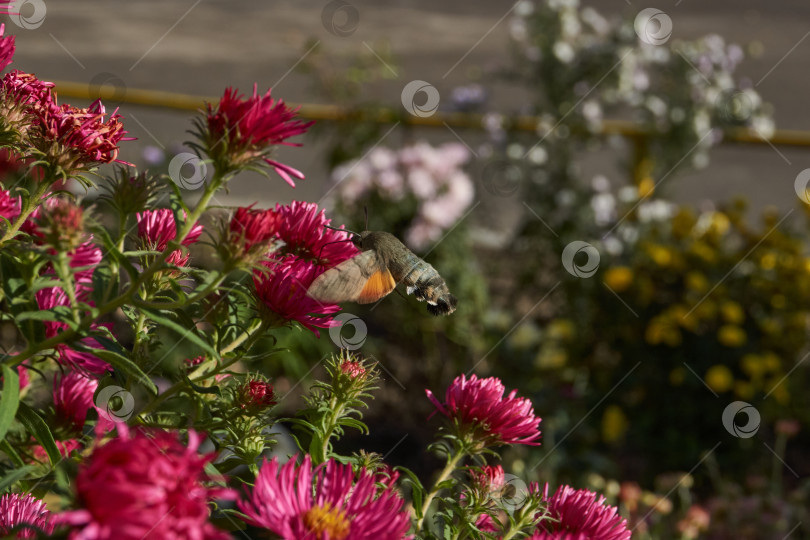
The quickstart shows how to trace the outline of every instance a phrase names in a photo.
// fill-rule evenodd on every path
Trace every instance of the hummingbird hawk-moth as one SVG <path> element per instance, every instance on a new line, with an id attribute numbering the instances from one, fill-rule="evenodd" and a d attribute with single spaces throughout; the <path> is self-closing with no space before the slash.
<path id="1" fill-rule="evenodd" d="M 434 268 L 412 252 L 391 233 L 376 231 L 364 231 L 360 234 L 352 233 L 351 240 L 362 252 L 319 275 L 308 288 L 307 295 L 315 300 L 326 303 L 339 303 L 351 301 L 363 304 L 375 302 L 392 292 L 398 283 L 404 283 L 408 294 L 413 294 L 420 301 L 426 301 L 428 311 L 434 315 L 449 314 L 456 310 L 457 300 L 449 291 L 445 282 Z"/>

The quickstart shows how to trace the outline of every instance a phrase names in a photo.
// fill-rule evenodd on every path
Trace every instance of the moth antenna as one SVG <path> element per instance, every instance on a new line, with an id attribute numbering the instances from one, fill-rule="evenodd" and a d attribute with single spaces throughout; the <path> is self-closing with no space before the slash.
<path id="1" fill-rule="evenodd" d="M 326 246 L 331 244 L 338 243 L 350 242 L 353 240 L 351 239 L 346 239 L 344 240 L 340 240 L 328 242 L 322 245 L 319 251 L 318 260 L 322 260 L 322 254 L 323 250 Z"/>
<path id="2" fill-rule="evenodd" d="M 322 225 L 326 228 L 337 231 L 344 232 L 348 232 L 356 236 L 360 236 L 360 234 L 348 229 L 344 228 L 338 228 L 328 225 Z"/>

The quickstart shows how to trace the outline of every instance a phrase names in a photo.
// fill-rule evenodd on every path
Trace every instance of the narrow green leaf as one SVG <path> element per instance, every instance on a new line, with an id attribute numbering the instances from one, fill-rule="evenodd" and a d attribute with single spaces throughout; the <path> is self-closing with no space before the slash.
<path id="1" fill-rule="evenodd" d="M 49 428 L 41 416 L 33 409 L 24 403 L 20 403 L 20 406 L 17 412 L 17 419 L 38 442 L 40 443 L 47 453 L 51 464 L 55 466 L 62 458 Z"/>
<path id="2" fill-rule="evenodd" d="M 6 454 L 13 463 L 18 467 L 22 467 L 26 466 L 25 461 L 21 458 L 17 452 L 10 444 L 5 438 L 0 441 L 0 451 Z"/>
<path id="3" fill-rule="evenodd" d="M 202 348 L 206 352 L 210 354 L 213 358 L 219 359 L 220 355 L 210 344 L 198 335 L 193 327 L 184 327 L 168 317 L 150 310 L 142 309 L 142 311 L 148 318 L 157 323 L 175 331 L 176 333 L 180 334 L 183 339 L 186 339 Z"/>
<path id="4" fill-rule="evenodd" d="M 144 386 L 153 394 L 157 396 L 158 391 L 156 386 L 152 380 L 133 362 L 124 356 L 111 350 L 81 346 L 81 344 L 74 344 L 74 347 L 78 350 L 89 353 L 107 362 L 111 365 L 118 371 L 133 378 L 137 382 Z"/>
<path id="5" fill-rule="evenodd" d="M 0 439 L 4 438 L 14 419 L 20 404 L 19 395 L 19 379 L 17 371 L 3 363 L 2 367 L 3 381 L 3 390 L 0 396 Z"/>
<path id="6" fill-rule="evenodd" d="M 7 488 L 11 486 L 19 480 L 23 478 L 36 467 L 29 465 L 27 466 L 21 467 L 13 469 L 0 480 L 0 493 L 6 492 Z"/>

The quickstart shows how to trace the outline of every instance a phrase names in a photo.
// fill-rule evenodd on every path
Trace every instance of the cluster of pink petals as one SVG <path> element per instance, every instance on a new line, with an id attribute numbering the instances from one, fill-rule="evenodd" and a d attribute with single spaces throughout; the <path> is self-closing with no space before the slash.
<path id="1" fill-rule="evenodd" d="M 126 136 L 121 117 L 115 111 L 105 120 L 106 111 L 100 100 L 96 100 L 86 109 L 65 105 L 59 106 L 52 102 L 42 108 L 39 116 L 40 128 L 44 139 L 57 143 L 63 148 L 72 151 L 81 163 L 108 163 L 115 162 L 131 165 L 127 162 L 117 159 L 120 142 L 134 139 Z"/>
<path id="2" fill-rule="evenodd" d="M 630 540 L 631 532 L 628 528 L 626 520 L 620 516 L 616 507 L 606 504 L 605 497 L 585 489 L 576 490 L 568 485 L 560 486 L 552 497 L 548 495 L 549 487 L 546 483 L 543 492 L 543 499 L 547 504 L 544 520 L 538 526 L 537 530 L 531 538 L 537 540 Z M 531 489 L 538 490 L 538 486 L 534 484 Z"/>
<path id="3" fill-rule="evenodd" d="M 52 102 L 52 91 L 54 83 L 40 80 L 34 75 L 17 70 L 13 70 L 6 74 L 0 82 L 0 87 L 7 98 L 13 101 L 16 105 L 29 108 L 33 113 Z"/>
<path id="4" fill-rule="evenodd" d="M 64 375 L 57 375 L 54 381 L 53 392 L 54 405 L 57 418 L 70 425 L 74 430 L 79 431 L 83 428 L 88 411 L 94 407 L 93 397 L 98 385 L 98 381 L 87 377 L 80 372 L 71 372 Z"/>
<path id="5" fill-rule="evenodd" d="M 265 269 L 254 270 L 254 282 L 257 295 L 267 308 L 282 320 L 297 321 L 318 335 L 316 328 L 329 328 L 334 323 L 331 315 L 339 311 L 340 307 L 334 304 L 322 304 L 308 297 L 306 291 L 315 279 L 326 270 L 356 255 L 359 251 L 348 239 L 347 233 L 324 228 L 332 222 L 316 204 L 295 201 L 288 205 L 276 205 L 275 212 L 280 218 L 275 236 L 285 244 L 272 258 L 263 262 Z"/>
<path id="6" fill-rule="evenodd" d="M 362 377 L 366 372 L 366 370 L 359 361 L 347 361 L 342 362 L 339 366 L 339 368 L 342 373 L 347 375 L 352 378 Z"/>
<path id="7" fill-rule="evenodd" d="M 253 279 L 257 296 L 263 303 L 265 307 L 283 321 L 296 321 L 319 336 L 318 328 L 329 328 L 333 324 L 331 315 L 340 311 L 340 306 L 333 304 L 323 304 L 307 296 L 307 290 L 317 276 L 323 273 L 324 269 L 305 260 L 292 256 L 285 256 L 278 260 L 268 260 L 263 262 L 264 270 L 258 269 L 254 272 Z"/>
<path id="8" fill-rule="evenodd" d="M 410 526 L 409 513 L 403 508 L 404 501 L 395 489 L 378 487 L 374 475 L 364 472 L 355 475 L 351 466 L 331 460 L 313 469 L 310 457 L 306 455 L 299 467 L 293 458 L 281 467 L 276 458 L 262 465 L 252 490 L 246 499 L 238 503 L 249 524 L 266 529 L 286 540 L 391 540 L 404 538 Z"/>
<path id="9" fill-rule="evenodd" d="M 51 513 L 46 507 L 45 503 L 29 494 L 6 493 L 0 497 L 0 534 L 4 537 L 10 534 L 15 527 L 26 525 L 31 527 L 22 527 L 16 531 L 16 538 L 38 538 L 37 529 L 48 534 L 52 533 L 54 526 L 52 522 Z"/>
<path id="10" fill-rule="evenodd" d="M 76 439 L 67 439 L 63 441 L 56 440 L 55 443 L 60 455 L 64 458 L 68 458 L 73 451 L 82 448 L 82 443 Z M 35 459 L 39 462 L 44 464 L 49 462 L 49 457 L 46 450 L 40 445 L 33 447 L 32 452 Z"/>
<path id="11" fill-rule="evenodd" d="M 537 441 L 541 435 L 539 428 L 540 418 L 535 416 L 531 401 L 526 398 L 517 398 L 515 389 L 504 397 L 505 388 L 500 379 L 494 377 L 479 379 L 473 374 L 468 381 L 464 374 L 455 379 L 446 391 L 444 403 L 440 402 L 430 390 L 426 390 L 427 396 L 436 407 L 438 412 L 457 422 L 464 432 L 472 436 L 475 441 L 486 446 L 502 444 L 516 444 L 539 445 Z"/>
<path id="12" fill-rule="evenodd" d="M 326 218 L 324 209 L 320 211 L 317 204 L 298 201 L 294 201 L 288 205 L 276 205 L 276 211 L 282 219 L 277 232 L 278 236 L 285 244 L 281 251 L 286 254 L 292 254 L 305 259 L 313 261 L 321 266 L 332 267 L 358 254 L 358 250 L 351 241 L 351 233 L 325 228 L 332 223 L 330 219 Z"/>
<path id="13" fill-rule="evenodd" d="M 15 36 L 4 36 L 5 29 L 5 25 L 0 23 L 0 70 L 4 69 L 12 62 L 15 51 Z"/>
<path id="14" fill-rule="evenodd" d="M 247 381 L 240 389 L 239 394 L 241 408 L 246 410 L 255 411 L 260 411 L 276 404 L 276 401 L 273 387 L 270 383 L 260 380 Z"/>
<path id="15" fill-rule="evenodd" d="M 283 101 L 271 99 L 271 89 L 264 95 L 257 94 L 257 86 L 254 84 L 253 94 L 245 98 L 235 89 L 228 87 L 216 107 L 208 103 L 206 119 L 209 141 L 209 154 L 216 154 L 218 148 L 225 148 L 231 161 L 236 162 L 250 161 L 254 157 L 260 156 L 291 186 L 295 186 L 293 178 L 303 179 L 304 175 L 298 170 L 268 158 L 265 154 L 269 146 L 274 145 L 300 146 L 299 144 L 286 142 L 286 139 L 306 132 L 312 123 L 295 120 L 298 109 L 289 109 Z"/>
<path id="16" fill-rule="evenodd" d="M 168 243 L 176 237 L 177 229 L 172 209 L 160 209 L 156 210 L 149 210 L 136 214 L 138 229 L 138 235 L 145 243 L 149 250 L 162 251 L 166 249 Z M 188 263 L 190 254 L 183 255 L 183 251 L 178 249 L 173 251 L 165 260 L 170 264 L 178 266 L 184 266 Z M 203 229 L 202 225 L 196 222 L 181 243 L 184 246 L 188 246 L 198 241 Z"/>
<path id="17" fill-rule="evenodd" d="M 282 219 L 278 213 L 271 209 L 254 209 L 252 204 L 250 207 L 241 207 L 236 210 L 230 222 L 229 229 L 231 242 L 237 245 L 241 245 L 245 251 L 249 251 L 257 245 L 267 245 L 275 237 Z"/>
<path id="18" fill-rule="evenodd" d="M 208 503 L 215 497 L 232 497 L 233 493 L 227 490 L 209 488 L 204 483 L 207 479 L 203 469 L 213 456 L 197 454 L 200 438 L 194 431 L 189 431 L 187 446 L 179 442 L 177 433 L 161 431 L 140 431 L 130 434 L 120 423 L 118 427 L 119 436 L 100 446 L 96 447 L 80 468 L 75 484 L 79 509 L 59 515 L 59 523 L 71 526 L 70 538 L 86 540 L 132 540 L 149 539 L 176 540 L 191 539 L 208 540 L 229 539 L 229 535 L 210 524 Z"/>

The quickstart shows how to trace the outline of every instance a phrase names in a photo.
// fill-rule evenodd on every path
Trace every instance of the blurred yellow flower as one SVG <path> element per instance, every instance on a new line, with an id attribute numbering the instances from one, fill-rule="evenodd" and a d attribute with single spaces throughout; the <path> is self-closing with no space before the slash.
<path id="1" fill-rule="evenodd" d="M 743 356 L 741 360 L 741 370 L 753 379 L 758 379 L 765 373 L 765 367 L 763 358 L 758 355 L 750 353 Z"/>
<path id="2" fill-rule="evenodd" d="M 720 236 L 725 235 L 728 231 L 730 227 L 730 221 L 728 217 L 724 213 L 720 212 L 713 212 L 711 221 L 710 230 L 711 232 Z"/>
<path id="3" fill-rule="evenodd" d="M 730 300 L 727 300 L 722 303 L 720 307 L 721 313 L 726 322 L 737 325 L 741 324 L 744 320 L 745 316 L 743 309 L 738 303 Z"/>
<path id="4" fill-rule="evenodd" d="M 776 309 L 784 309 L 787 303 L 786 298 L 783 294 L 776 294 L 771 297 L 770 303 L 772 307 Z"/>
<path id="5" fill-rule="evenodd" d="M 720 343 L 728 347 L 738 347 L 744 345 L 747 339 L 746 335 L 743 329 L 734 325 L 727 324 L 722 326 L 718 331 L 717 338 Z"/>
<path id="6" fill-rule="evenodd" d="M 549 339 L 560 341 L 568 341 L 573 338 L 575 329 L 573 323 L 568 319 L 554 319 L 548 326 L 546 332 Z"/>
<path id="7" fill-rule="evenodd" d="M 688 289 L 701 293 L 705 292 L 709 287 L 709 283 L 705 275 L 697 271 L 689 271 L 685 277 L 685 284 Z"/>
<path id="8" fill-rule="evenodd" d="M 770 252 L 763 255 L 760 259 L 760 265 L 762 269 L 767 270 L 771 270 L 775 268 L 777 259 L 775 254 Z"/>
<path id="9" fill-rule="evenodd" d="M 656 244 L 652 244 L 647 247 L 647 251 L 651 259 L 659 266 L 667 266 L 671 264 L 673 259 L 673 254 L 670 248 Z"/>
<path id="10" fill-rule="evenodd" d="M 567 362 L 567 354 L 564 350 L 554 346 L 549 346 L 541 349 L 541 350 L 535 360 L 536 367 L 546 370 L 556 370 L 565 366 Z"/>
<path id="11" fill-rule="evenodd" d="M 638 194 L 640 199 L 646 198 L 652 195 L 655 189 L 655 184 L 654 180 L 650 176 L 646 176 L 639 181 L 638 188 Z"/>
<path id="12" fill-rule="evenodd" d="M 734 392 L 736 396 L 742 399 L 750 399 L 754 397 L 755 393 L 755 389 L 754 385 L 749 382 L 743 381 L 737 381 L 734 386 Z"/>
<path id="13" fill-rule="evenodd" d="M 618 293 L 627 290 L 633 282 L 634 273 L 631 269 L 625 266 L 615 266 L 617 267 L 612 267 L 607 270 L 604 278 L 606 285 Z"/>
<path id="14" fill-rule="evenodd" d="M 670 371 L 669 378 L 670 384 L 673 386 L 678 386 L 682 385 L 685 379 L 685 375 L 686 371 L 683 367 L 678 367 Z"/>
<path id="15" fill-rule="evenodd" d="M 611 405 L 606 408 L 602 418 L 602 437 L 605 442 L 612 443 L 617 441 L 623 438 L 629 426 L 628 420 L 625 414 L 619 406 L 615 405 Z"/>
<path id="16" fill-rule="evenodd" d="M 714 391 L 720 393 L 725 392 L 731 389 L 734 383 L 734 378 L 732 372 L 727 366 L 718 364 L 713 366 L 706 372 L 705 377 L 706 384 Z"/>
<path id="17" fill-rule="evenodd" d="M 680 329 L 670 320 L 663 316 L 658 316 L 651 319 L 645 331 L 645 339 L 649 344 L 654 345 L 663 343 L 669 346 L 674 347 L 681 343 L 682 338 Z"/>
<path id="18" fill-rule="evenodd" d="M 769 372 L 779 372 L 781 365 L 781 361 L 779 356 L 772 352 L 768 351 L 762 355 L 763 365 L 764 369 Z"/>
<path id="19" fill-rule="evenodd" d="M 784 377 L 775 377 L 773 381 L 767 386 L 770 397 L 773 397 L 779 404 L 784 405 L 788 404 L 790 396 L 788 385 L 785 382 Z"/>

